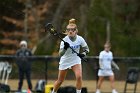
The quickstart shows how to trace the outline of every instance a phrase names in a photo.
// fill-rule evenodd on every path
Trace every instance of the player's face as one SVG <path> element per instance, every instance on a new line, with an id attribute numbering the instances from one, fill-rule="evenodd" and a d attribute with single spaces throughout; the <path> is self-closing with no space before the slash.
<path id="1" fill-rule="evenodd" d="M 104 45 L 104 50 L 108 52 L 109 50 L 110 52 L 111 47 L 107 44 Z"/>
<path id="2" fill-rule="evenodd" d="M 76 37 L 77 31 L 77 30 L 76 26 L 72 26 L 70 25 L 71 26 L 67 26 L 66 32 L 67 30 L 68 36 L 74 37 L 75 35 Z"/>
<path id="3" fill-rule="evenodd" d="M 27 48 L 27 46 L 23 44 L 21 46 L 22 50 L 23 49 Z"/>

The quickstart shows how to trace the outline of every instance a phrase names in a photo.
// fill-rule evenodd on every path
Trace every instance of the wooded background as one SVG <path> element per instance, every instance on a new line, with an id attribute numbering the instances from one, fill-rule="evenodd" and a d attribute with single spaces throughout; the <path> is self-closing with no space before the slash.
<path id="1" fill-rule="evenodd" d="M 14 55 L 16 51 L 19 47 L 20 40 L 27 40 L 29 47 L 34 53 L 34 55 L 43 55 L 58 56 L 58 53 L 60 41 L 57 37 L 52 36 L 48 33 L 43 33 L 45 24 L 49 22 L 53 23 L 56 29 L 61 33 L 65 32 L 66 27 L 70 18 L 75 18 L 77 23 L 79 32 L 78 34 L 84 37 L 89 46 L 90 50 L 89 56 L 98 56 L 99 52 L 103 50 L 103 46 L 106 41 L 110 41 L 112 45 L 112 49 L 114 56 L 121 57 L 138 57 L 140 54 L 140 48 L 139 50 L 140 44 L 140 0 L 0 0 L 0 55 Z M 139 62 L 139 60 L 120 60 L 119 66 L 121 70 L 117 76 L 117 80 L 124 79 L 126 75 L 128 67 L 133 66 L 139 66 L 139 63 L 133 63 L 135 62 Z M 95 73 L 96 69 L 95 62 L 83 63 L 83 79 L 95 79 L 96 77 Z M 45 62 L 38 61 L 40 62 L 35 62 L 32 66 L 32 78 L 43 78 L 45 71 Z M 58 69 L 58 62 L 48 62 L 48 78 L 53 79 L 57 78 Z M 18 72 L 16 64 L 12 61 L 13 70 L 10 78 L 17 78 Z M 70 74 L 66 77 L 69 79 L 73 79 L 74 75 L 70 72 Z"/>
<path id="2" fill-rule="evenodd" d="M 140 48 L 139 50 L 140 42 L 140 0 L 1 0 L 0 3 L 0 54 L 9 55 L 13 55 L 19 47 L 19 42 L 24 39 L 27 40 L 30 48 L 33 49 L 35 55 L 58 55 L 58 52 L 60 40 L 51 36 L 47 33 L 43 33 L 44 25 L 48 22 L 52 22 L 58 31 L 64 32 L 69 19 L 75 18 L 77 23 L 80 35 L 84 37 L 88 44 L 90 49 L 89 55 L 93 56 L 98 55 L 101 50 L 103 50 L 103 44 L 109 39 L 112 44 L 112 50 L 115 56 L 140 56 Z"/>

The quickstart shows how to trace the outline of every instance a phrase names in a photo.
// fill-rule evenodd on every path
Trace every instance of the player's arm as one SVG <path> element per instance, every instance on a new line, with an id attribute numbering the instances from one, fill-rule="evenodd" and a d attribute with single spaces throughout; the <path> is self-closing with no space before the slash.
<path id="1" fill-rule="evenodd" d="M 82 54 L 84 54 L 86 56 L 89 52 L 89 47 L 87 46 L 83 47 L 82 46 L 83 51 Z"/>
<path id="2" fill-rule="evenodd" d="M 119 66 L 113 61 L 112 60 L 111 64 L 116 70 L 120 70 Z"/>
<path id="3" fill-rule="evenodd" d="M 89 49 L 88 46 L 84 46 L 86 47 L 82 47 L 83 51 L 81 54 L 82 57 L 84 57 L 89 53 Z"/>
<path id="4" fill-rule="evenodd" d="M 64 44 L 63 49 L 62 47 L 60 48 L 59 52 L 59 56 L 63 56 L 68 48 L 70 47 L 69 43 L 65 42 L 60 44 L 62 45 L 61 46 L 63 45 L 61 44 Z"/>
<path id="5" fill-rule="evenodd" d="M 83 52 L 78 54 L 79 57 L 84 57 L 89 53 L 89 49 L 88 46 L 84 46 L 86 47 L 82 47 L 83 51 Z"/>
<path id="6" fill-rule="evenodd" d="M 100 52 L 99 57 L 99 68 L 102 69 L 103 69 L 103 54 L 104 53 Z"/>
<path id="7" fill-rule="evenodd" d="M 81 46 L 83 50 L 83 52 L 78 54 L 79 57 L 85 57 L 89 52 L 89 48 L 87 44 L 83 38 L 81 36 L 80 40 L 81 38 Z"/>
<path id="8" fill-rule="evenodd" d="M 59 50 L 59 56 L 63 56 L 65 54 L 66 50 L 62 48 Z"/>

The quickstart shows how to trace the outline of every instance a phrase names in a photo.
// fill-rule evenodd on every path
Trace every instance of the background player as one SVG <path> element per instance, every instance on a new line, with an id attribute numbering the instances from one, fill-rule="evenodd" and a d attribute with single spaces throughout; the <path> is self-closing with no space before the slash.
<path id="1" fill-rule="evenodd" d="M 114 65 L 116 69 L 119 69 L 117 65 L 115 65 L 115 63 L 113 61 L 113 55 L 111 51 L 110 52 L 111 47 L 110 43 L 106 43 L 104 46 L 104 50 L 100 52 L 99 59 L 99 64 L 100 68 L 98 72 L 99 80 L 98 80 L 96 93 L 101 93 L 100 90 L 102 84 L 104 79 L 104 77 L 107 77 L 105 76 L 109 77 L 109 79 L 111 83 L 112 93 L 119 93 L 115 90 L 114 86 L 114 82 L 115 78 L 114 80 L 114 74 L 111 67 L 112 63 Z"/>
<path id="2" fill-rule="evenodd" d="M 89 51 L 88 45 L 87 44 L 83 38 L 81 36 L 77 35 L 78 31 L 77 26 L 75 23 L 75 19 L 71 19 L 70 21 L 69 19 L 69 24 L 67 26 L 66 30 L 67 36 L 62 40 L 66 41 L 66 43 L 62 42 L 61 41 L 60 47 L 59 54 L 61 57 L 59 64 L 59 72 L 57 81 L 54 83 L 54 87 L 52 93 L 56 93 L 60 86 L 64 80 L 66 76 L 68 69 L 71 68 L 75 75 L 76 79 L 76 91 L 77 93 L 81 93 L 82 83 L 82 72 L 81 61 L 80 57 L 82 57 L 86 56 L 86 55 Z M 77 53 L 78 51 L 78 55 L 72 51 L 69 47 L 69 46 L 73 48 Z M 79 52 L 80 51 L 80 47 L 82 47 L 83 51 L 84 52 L 80 53 Z"/>
<path id="3" fill-rule="evenodd" d="M 20 42 L 20 49 L 17 50 L 16 54 L 17 58 L 17 62 L 16 62 L 18 66 L 19 74 L 19 81 L 18 88 L 18 92 L 21 92 L 22 87 L 23 83 L 24 75 L 25 75 L 27 80 L 28 86 L 29 89 L 32 90 L 31 75 L 31 62 L 28 57 L 31 56 L 32 56 L 32 55 L 31 51 L 27 48 L 27 42 L 24 40 Z"/>

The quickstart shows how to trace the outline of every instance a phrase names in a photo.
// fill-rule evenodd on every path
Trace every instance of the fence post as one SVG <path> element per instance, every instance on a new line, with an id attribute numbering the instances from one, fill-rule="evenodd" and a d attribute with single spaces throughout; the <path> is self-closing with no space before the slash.
<path id="1" fill-rule="evenodd" d="M 46 84 L 48 79 L 48 73 L 47 75 L 48 69 L 48 62 L 46 58 L 45 63 L 45 76 Z"/>

